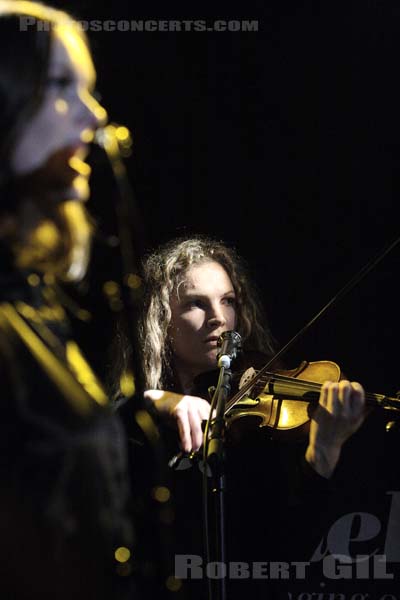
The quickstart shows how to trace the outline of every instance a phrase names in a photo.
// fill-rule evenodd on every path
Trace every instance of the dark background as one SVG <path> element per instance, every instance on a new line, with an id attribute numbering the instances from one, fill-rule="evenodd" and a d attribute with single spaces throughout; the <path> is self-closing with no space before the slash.
<path id="1" fill-rule="evenodd" d="M 263 296 L 274 335 L 282 345 L 380 249 L 399 235 L 398 202 L 400 182 L 399 107 L 400 7 L 397 0 L 330 3 L 279 0 L 266 3 L 253 1 L 240 4 L 210 4 L 166 3 L 161 7 L 149 2 L 116 0 L 104 7 L 93 1 L 54 3 L 82 19 L 258 19 L 259 32 L 89 32 L 98 73 L 98 86 L 111 120 L 127 125 L 133 133 L 134 151 L 126 163 L 142 215 L 147 250 L 179 234 L 206 233 L 232 243 L 247 261 Z M 331 359 L 337 361 L 350 378 L 360 380 L 370 391 L 393 393 L 400 387 L 398 361 L 399 320 L 397 287 L 400 246 L 297 344 L 287 359 L 292 367 L 301 360 Z M 93 303 L 93 294 L 85 299 L 96 318 L 82 329 L 88 351 L 101 368 L 106 361 L 104 348 L 110 331 L 99 295 Z M 108 232 L 113 204 L 112 183 L 106 184 L 107 168 L 94 164 L 92 211 L 97 215 L 100 231 Z M 98 282 L 112 275 L 113 266 L 104 247 L 97 243 L 91 277 Z"/>

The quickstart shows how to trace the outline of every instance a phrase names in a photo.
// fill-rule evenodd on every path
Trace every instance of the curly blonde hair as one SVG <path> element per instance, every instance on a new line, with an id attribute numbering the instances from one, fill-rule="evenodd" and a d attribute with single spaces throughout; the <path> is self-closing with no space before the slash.
<path id="1" fill-rule="evenodd" d="M 259 351 L 271 356 L 274 352 L 272 336 L 267 325 L 262 306 L 257 293 L 250 281 L 245 267 L 235 250 L 216 240 L 207 237 L 198 236 L 187 239 L 183 238 L 175 239 L 162 246 L 146 258 L 144 265 L 145 291 L 144 308 L 139 330 L 142 352 L 143 370 L 146 389 L 163 389 L 174 381 L 171 363 L 171 350 L 168 338 L 168 332 L 171 319 L 170 297 L 173 292 L 185 279 L 186 273 L 191 266 L 211 261 L 217 262 L 225 269 L 231 280 L 235 291 L 237 312 L 237 330 L 242 337 L 245 349 Z"/>

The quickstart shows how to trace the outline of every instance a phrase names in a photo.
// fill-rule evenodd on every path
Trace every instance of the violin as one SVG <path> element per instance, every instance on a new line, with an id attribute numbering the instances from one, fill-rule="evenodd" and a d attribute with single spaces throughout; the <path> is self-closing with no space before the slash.
<path id="1" fill-rule="evenodd" d="M 273 373 L 269 371 L 272 364 L 276 364 L 315 323 L 331 309 L 394 249 L 400 242 L 400 235 L 366 264 L 329 300 L 325 306 L 280 349 L 258 373 L 253 369 L 248 369 L 244 374 L 239 385 L 239 391 L 226 403 L 224 416 L 230 425 L 244 418 L 258 421 L 258 427 L 268 427 L 275 432 L 291 432 L 301 430 L 311 419 L 312 409 L 318 402 L 323 381 L 339 381 L 341 377 L 340 367 L 335 363 L 330 361 L 303 362 L 298 368 L 291 371 L 278 370 Z M 379 407 L 388 412 L 393 417 L 400 415 L 400 398 L 393 398 L 385 395 L 366 393 L 366 405 Z"/>
<path id="2" fill-rule="evenodd" d="M 340 367 L 334 361 L 323 360 L 312 362 L 303 361 L 297 368 L 290 370 L 280 369 L 270 373 L 263 368 L 257 371 L 252 367 L 248 368 L 241 374 L 237 392 L 226 403 L 224 416 L 228 434 L 233 441 L 239 441 L 244 431 L 266 428 L 270 439 L 295 442 L 307 435 L 312 414 L 318 403 L 322 384 L 326 381 L 339 381 L 342 375 Z M 400 398 L 373 393 L 366 393 L 366 407 L 377 407 L 385 411 L 388 417 L 387 430 L 391 429 L 400 415 Z M 192 460 L 200 459 L 202 453 L 193 451 L 189 453 L 180 452 L 169 461 L 169 467 L 178 470 L 184 470 L 190 467 Z M 211 396 L 215 389 L 212 385 L 208 389 Z M 203 385 L 211 382 L 208 377 L 203 380 Z M 207 422 L 203 421 L 203 430 Z"/>
<path id="3" fill-rule="evenodd" d="M 226 424 L 229 428 L 235 424 L 244 424 L 243 419 L 247 419 L 247 425 L 270 428 L 272 437 L 289 435 L 293 440 L 306 433 L 314 409 L 318 402 L 322 383 L 326 381 L 339 381 L 341 377 L 340 367 L 333 361 L 322 360 L 313 362 L 304 361 L 294 370 L 278 370 L 274 372 L 263 372 L 260 377 L 252 366 L 244 372 L 239 383 L 239 390 L 227 403 L 225 409 Z M 394 421 L 396 417 L 400 416 L 400 399 L 380 394 L 366 393 L 366 405 L 372 407 L 378 407 L 388 412 L 390 422 Z"/>

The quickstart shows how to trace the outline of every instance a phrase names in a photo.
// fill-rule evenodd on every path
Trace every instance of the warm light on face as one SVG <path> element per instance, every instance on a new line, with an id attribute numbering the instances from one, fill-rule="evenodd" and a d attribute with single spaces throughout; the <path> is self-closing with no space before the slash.
<path id="1" fill-rule="evenodd" d="M 10 159 L 11 168 L 18 176 L 32 173 L 50 163 L 52 169 L 58 170 L 52 180 L 58 179 L 63 190 L 62 195 L 67 199 L 75 198 L 66 192 L 72 180 L 68 181 L 68 175 L 60 161 L 51 163 L 53 157 L 58 155 L 68 148 L 73 149 L 93 141 L 94 132 L 106 119 L 106 111 L 99 104 L 93 94 L 96 78 L 96 73 L 86 41 L 75 22 L 65 16 L 58 18 L 62 21 L 56 25 L 50 22 L 50 29 L 51 42 L 48 71 L 45 90 L 42 103 L 23 127 L 15 144 Z M 84 174 L 79 167 L 77 172 L 87 178 L 87 166 Z M 71 186 L 71 192 L 78 190 L 78 186 Z M 43 18 L 49 18 L 45 11 Z"/>
<path id="2" fill-rule="evenodd" d="M 49 275 L 70 280 L 79 280 L 84 276 L 88 262 L 92 229 L 83 204 L 89 196 L 89 185 L 90 167 L 84 162 L 88 149 L 86 145 L 92 142 L 96 128 L 105 121 L 107 114 L 92 95 L 96 80 L 96 74 L 86 38 L 81 29 L 81 25 L 64 12 L 38 3 L 15 0 L 0 0 L 0 15 L 11 15 L 28 19 L 30 28 L 44 25 L 50 36 L 48 71 L 41 103 L 19 130 L 9 158 L 11 172 L 18 177 L 26 177 L 26 196 L 21 198 L 18 224 L 12 224 L 16 239 L 12 242 L 18 268 L 33 268 Z M 35 185 L 29 185 L 31 176 Z M 35 24 L 35 20 L 45 22 Z"/>

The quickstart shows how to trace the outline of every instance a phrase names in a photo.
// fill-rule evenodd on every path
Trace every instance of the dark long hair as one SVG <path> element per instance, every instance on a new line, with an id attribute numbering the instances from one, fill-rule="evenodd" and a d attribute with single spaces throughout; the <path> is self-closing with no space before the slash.
<path id="1" fill-rule="evenodd" d="M 10 169 L 9 160 L 16 140 L 21 129 L 35 113 L 42 103 L 45 83 L 49 66 L 51 39 L 50 27 L 33 27 L 21 33 L 19 15 L 7 14 L 0 14 L 0 29 L 1 49 L 0 72 L 0 193 L 1 197 L 0 210 L 12 210 L 11 200 L 12 196 L 9 191 L 12 176 Z"/>

